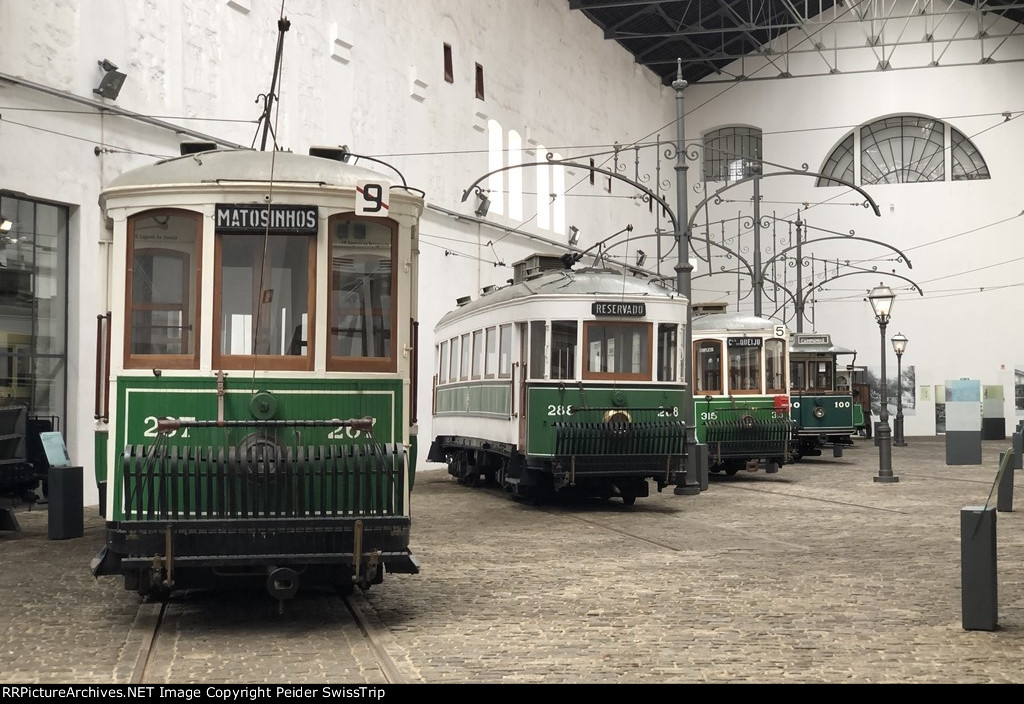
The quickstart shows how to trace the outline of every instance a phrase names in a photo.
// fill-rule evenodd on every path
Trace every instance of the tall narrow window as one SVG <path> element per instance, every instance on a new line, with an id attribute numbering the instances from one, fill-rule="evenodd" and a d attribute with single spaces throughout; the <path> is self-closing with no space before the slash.
<path id="1" fill-rule="evenodd" d="M 502 378 L 509 378 L 511 375 L 511 367 L 512 361 L 511 357 L 512 347 L 512 327 L 510 324 L 500 325 L 499 332 L 499 346 L 498 375 Z"/>
<path id="2" fill-rule="evenodd" d="M 762 173 L 762 132 L 759 128 L 741 126 L 725 127 L 706 133 L 703 138 L 704 156 L 704 180 L 709 181 L 735 181 Z"/>
<path id="3" fill-rule="evenodd" d="M 507 171 L 508 191 L 508 217 L 521 221 L 523 212 L 523 168 L 512 168 Z M 522 139 L 518 132 L 511 129 L 508 133 L 507 166 L 513 167 L 521 165 L 523 156 Z"/>
<path id="4" fill-rule="evenodd" d="M 484 73 L 483 68 L 478 62 L 475 66 L 475 97 L 480 100 L 485 100 L 484 85 Z"/>
<path id="5" fill-rule="evenodd" d="M 552 321 L 551 328 L 551 347 L 550 370 L 549 379 L 576 379 L 575 364 L 577 341 L 577 321 Z"/>
<path id="6" fill-rule="evenodd" d="M 659 323 L 658 328 L 658 337 L 657 341 L 658 355 L 658 381 L 676 381 L 678 377 L 678 325 L 673 323 Z"/>
<path id="7" fill-rule="evenodd" d="M 779 394 L 786 393 L 785 376 L 786 363 L 785 356 L 785 342 L 781 340 L 766 340 L 764 345 L 765 355 L 765 377 L 767 393 L 774 393 Z"/>
<path id="8" fill-rule="evenodd" d="M 504 212 L 504 176 L 506 172 L 500 170 L 504 165 L 504 159 L 505 155 L 503 139 L 503 129 L 500 123 L 492 119 L 487 121 L 488 137 L 488 167 L 491 172 L 487 182 L 488 197 L 490 201 L 490 212 L 500 214 Z"/>
<path id="9" fill-rule="evenodd" d="M 485 351 L 484 376 L 488 378 L 494 378 L 497 373 L 498 354 L 497 353 L 497 329 L 493 327 L 488 327 L 485 333 Z"/>
<path id="10" fill-rule="evenodd" d="M 723 393 L 722 370 L 722 355 L 721 342 L 716 340 L 698 340 L 693 343 L 694 351 L 694 363 L 695 389 L 697 393 L 716 395 Z"/>
<path id="11" fill-rule="evenodd" d="M 438 383 L 447 383 L 448 365 L 448 341 L 442 341 L 439 346 L 438 378 Z"/>
<path id="12" fill-rule="evenodd" d="M 216 252 L 216 290 L 214 333 L 219 342 L 215 349 L 214 364 L 229 369 L 252 368 L 307 370 L 312 368 L 311 317 L 315 300 L 313 277 L 315 252 L 314 237 L 306 235 L 245 232 L 218 233 Z"/>
<path id="13" fill-rule="evenodd" d="M 443 43 L 443 60 L 444 80 L 449 83 L 454 83 L 452 48 L 448 43 Z"/>
<path id="14" fill-rule="evenodd" d="M 335 370 L 394 371 L 398 362 L 393 345 L 397 312 L 394 305 L 397 283 L 395 270 L 397 228 L 390 221 L 378 219 L 357 219 L 343 214 L 330 220 L 330 277 L 328 319 L 328 352 L 327 369 Z M 454 347 L 450 352 L 453 359 L 457 356 Z"/>
<path id="15" fill-rule="evenodd" d="M 200 235 L 200 218 L 199 214 L 170 210 L 147 211 L 131 218 L 128 233 L 128 271 L 126 311 L 126 367 L 194 368 L 198 366 L 198 303 Z"/>
<path id="16" fill-rule="evenodd" d="M 483 346 L 483 330 L 477 330 L 472 333 L 472 379 L 481 379 L 483 375 L 484 347 Z"/>
<path id="17" fill-rule="evenodd" d="M 532 321 L 530 324 L 530 350 L 529 377 L 532 379 L 543 379 L 545 367 L 546 327 L 544 321 Z"/>

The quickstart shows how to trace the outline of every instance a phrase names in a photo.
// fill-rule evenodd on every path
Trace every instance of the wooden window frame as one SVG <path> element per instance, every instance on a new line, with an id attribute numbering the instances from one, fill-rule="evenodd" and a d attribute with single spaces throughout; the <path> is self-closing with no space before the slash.
<path id="1" fill-rule="evenodd" d="M 693 381 L 694 396 L 701 395 L 719 396 L 724 395 L 725 368 L 728 364 L 723 364 L 723 360 L 728 358 L 723 354 L 724 341 L 713 338 L 703 338 L 692 341 L 692 351 L 694 363 L 693 366 L 693 372 L 694 376 Z M 700 385 L 697 383 L 702 369 L 700 365 L 702 359 L 699 353 L 700 345 L 709 343 L 717 346 L 719 365 L 718 373 L 719 379 L 719 388 L 715 389 L 700 389 Z"/>
<path id="2" fill-rule="evenodd" d="M 360 372 L 398 372 L 399 348 L 402 338 L 402 334 L 398 327 L 400 270 L 398 252 L 399 246 L 397 222 L 389 219 L 360 217 L 351 212 L 332 216 L 328 219 L 327 232 L 332 234 L 335 224 L 342 221 L 353 222 L 364 222 L 370 225 L 387 227 L 390 231 L 391 239 L 390 247 L 391 261 L 391 284 L 389 294 L 391 304 L 390 327 L 392 343 L 390 357 L 348 357 L 332 355 L 329 336 L 327 342 L 326 370 L 331 371 Z M 328 282 L 327 328 L 329 332 L 335 320 L 330 285 L 332 274 L 329 261 L 332 256 L 332 243 L 328 235 L 327 251 L 329 259 L 327 276 Z"/>
<path id="3" fill-rule="evenodd" d="M 654 324 L 649 321 L 593 320 L 584 320 L 582 328 L 581 370 L 581 378 L 587 380 L 652 381 L 654 377 L 653 360 Z M 589 357 L 588 334 L 590 327 L 634 327 L 643 326 L 646 331 L 646 353 L 644 363 L 646 372 L 636 373 L 627 373 L 595 372 L 589 370 Z"/>
<path id="4" fill-rule="evenodd" d="M 222 276 L 223 264 L 222 243 L 224 238 L 247 234 L 262 234 L 256 231 L 250 233 L 230 233 L 215 234 L 213 305 L 214 309 L 213 328 L 212 363 L 215 369 L 251 369 L 281 371 L 312 371 L 314 360 L 316 311 L 315 307 L 317 286 L 316 269 L 317 237 L 311 234 L 287 235 L 272 233 L 273 236 L 303 238 L 307 239 L 307 337 L 305 355 L 264 355 L 258 354 L 238 355 L 226 354 L 221 351 L 221 315 L 223 303 Z"/>
<path id="5" fill-rule="evenodd" d="M 123 359 L 125 368 L 174 369 L 198 369 L 201 345 L 202 263 L 203 227 L 204 223 L 202 214 L 194 211 L 170 208 L 164 208 L 144 211 L 131 216 L 128 221 L 126 264 L 124 333 Z M 196 221 L 196 237 L 193 255 L 194 262 L 183 252 L 161 248 L 147 248 L 185 256 L 185 272 L 195 266 L 195 290 L 185 287 L 184 312 L 189 312 L 191 296 L 195 297 L 195 318 L 192 322 L 193 349 L 192 353 L 178 355 L 158 354 L 131 354 L 131 335 L 134 306 L 133 288 L 135 246 L 135 224 L 138 218 L 149 218 L 156 216 L 190 217 Z"/>
<path id="6" fill-rule="evenodd" d="M 742 350 L 757 349 L 758 368 L 757 389 L 738 389 L 734 388 L 731 382 L 732 368 L 732 361 L 729 352 L 729 347 L 727 343 L 725 345 L 725 373 L 724 378 L 730 381 L 728 387 L 730 396 L 746 396 L 765 395 L 764 386 L 764 349 L 762 341 L 762 346 L 754 348 L 741 347 L 736 349 Z"/>

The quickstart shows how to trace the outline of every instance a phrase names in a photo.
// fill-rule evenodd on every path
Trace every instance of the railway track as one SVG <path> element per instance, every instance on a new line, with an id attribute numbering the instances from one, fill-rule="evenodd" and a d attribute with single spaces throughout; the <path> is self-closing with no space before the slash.
<path id="1" fill-rule="evenodd" d="M 361 594 L 346 596 L 327 594 L 300 595 L 278 607 L 261 592 L 244 593 L 191 591 L 167 600 L 141 603 L 128 637 L 121 668 L 132 685 L 162 684 L 189 681 L 243 681 L 248 684 L 326 681 L 373 684 L 403 684 L 417 681 L 415 677 L 405 674 L 391 652 L 394 648 L 385 629 L 379 626 Z"/>

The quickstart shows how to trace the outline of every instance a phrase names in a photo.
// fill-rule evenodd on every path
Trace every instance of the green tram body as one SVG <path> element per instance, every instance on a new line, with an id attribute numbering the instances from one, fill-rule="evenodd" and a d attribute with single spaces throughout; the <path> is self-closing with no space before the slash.
<path id="1" fill-rule="evenodd" d="M 692 321 L 695 431 L 697 441 L 707 445 L 710 472 L 732 475 L 741 470 L 754 471 L 762 468 L 769 473 L 777 472 L 780 466 L 793 460 L 794 425 L 790 417 L 788 387 L 788 370 L 785 363 L 788 332 L 784 326 L 770 320 L 748 315 L 722 312 L 694 316 Z"/>
<path id="2" fill-rule="evenodd" d="M 462 484 L 496 483 L 513 498 L 542 502 L 557 496 L 620 498 L 628 505 L 649 494 L 650 481 L 660 490 L 682 481 L 685 458 L 683 359 L 679 343 L 685 323 L 686 301 L 667 290 L 610 269 L 567 269 L 560 258 L 536 256 L 517 263 L 513 284 L 484 294 L 446 314 L 435 328 L 436 361 L 433 394 L 434 439 L 427 459 L 448 464 L 448 472 Z"/>
<path id="3" fill-rule="evenodd" d="M 854 350 L 832 344 L 830 334 L 814 333 L 795 333 L 790 339 L 791 415 L 796 427 L 795 459 L 810 456 L 821 456 L 823 448 L 831 446 L 833 457 L 841 457 L 845 447 L 852 446 L 853 438 L 864 424 L 863 408 L 853 397 L 850 368 L 839 369 L 838 357 L 844 355 L 857 356 Z"/>
<path id="4" fill-rule="evenodd" d="M 391 183 L 376 172 L 341 162 L 341 155 L 322 148 L 317 155 L 217 149 L 163 161 L 122 174 L 103 191 L 100 202 L 114 227 L 109 313 L 98 316 L 98 374 L 108 382 L 97 386 L 96 464 L 107 543 L 90 565 L 95 576 L 122 575 L 126 589 L 153 596 L 195 587 L 261 585 L 276 599 L 292 598 L 301 587 L 330 587 L 346 593 L 382 582 L 386 572 L 416 574 L 420 567 L 410 551 L 410 501 L 416 457 L 416 427 L 413 410 L 414 356 L 395 352 L 412 348 L 416 336 L 417 236 L 423 193 Z"/>

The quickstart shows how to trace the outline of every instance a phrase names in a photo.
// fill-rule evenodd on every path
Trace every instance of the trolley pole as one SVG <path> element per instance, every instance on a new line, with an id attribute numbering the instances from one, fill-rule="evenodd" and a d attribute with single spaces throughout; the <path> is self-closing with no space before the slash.
<path id="1" fill-rule="evenodd" d="M 689 227 L 687 195 L 687 169 L 685 154 L 685 139 L 683 91 L 689 83 L 682 78 L 681 59 L 677 59 L 677 76 L 672 85 L 676 95 L 676 163 L 674 167 L 676 178 L 677 211 L 675 236 L 678 255 L 675 269 L 677 276 L 677 291 L 686 298 L 686 318 L 684 340 L 684 367 L 683 371 L 685 384 L 683 417 L 685 425 L 687 455 L 684 481 L 676 486 L 673 492 L 677 495 L 691 495 L 701 493 L 702 479 L 707 473 L 707 454 L 702 445 L 698 447 L 695 432 L 695 411 L 693 395 L 692 332 L 692 276 L 693 266 L 690 260 L 691 232 Z"/>

